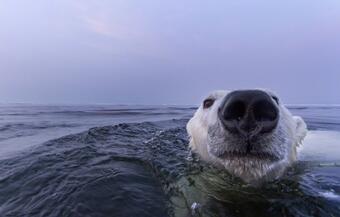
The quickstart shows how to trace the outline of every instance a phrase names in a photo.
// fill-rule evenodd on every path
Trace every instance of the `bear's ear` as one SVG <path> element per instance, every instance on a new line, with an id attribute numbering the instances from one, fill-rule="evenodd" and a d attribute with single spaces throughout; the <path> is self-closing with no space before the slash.
<path id="1" fill-rule="evenodd" d="M 296 123 L 296 144 L 299 145 L 300 145 L 307 134 L 307 128 L 306 124 L 302 118 L 298 116 L 295 116 L 293 117 Z"/>

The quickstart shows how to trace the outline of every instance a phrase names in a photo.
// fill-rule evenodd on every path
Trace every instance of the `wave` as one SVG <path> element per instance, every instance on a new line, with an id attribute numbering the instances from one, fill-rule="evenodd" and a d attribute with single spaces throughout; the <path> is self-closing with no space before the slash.
<path id="1" fill-rule="evenodd" d="M 77 127 L 80 125 L 67 123 L 63 123 L 57 124 L 59 123 L 52 123 L 40 122 L 38 123 L 11 123 L 5 124 L 2 126 L 0 126 L 0 132 L 7 131 L 12 131 L 21 129 L 34 130 L 38 130 L 52 128 L 68 128 Z"/>
<path id="2" fill-rule="evenodd" d="M 162 189 L 161 182 L 155 174 L 171 173 L 169 171 L 185 158 L 187 138 L 184 128 L 168 128 L 167 122 L 157 122 L 159 123 L 125 124 L 93 128 L 86 132 L 67 136 L 54 140 L 49 141 L 31 152 L 9 159 L 0 161 L 0 216 L 12 215 L 17 216 L 25 215 L 62 216 L 68 215 L 77 216 L 89 215 L 104 216 L 146 216 L 168 216 L 168 199 Z M 171 126 L 185 122 L 181 121 L 171 121 Z M 173 150 L 184 150 L 180 154 Z M 159 160 L 166 158 L 170 161 Z"/>
<path id="3" fill-rule="evenodd" d="M 338 194 L 340 177 L 339 168 L 329 168 L 311 167 L 309 162 L 302 162 L 291 168 L 283 179 L 274 181 L 261 188 L 248 187 L 238 179 L 229 175 L 226 171 L 207 165 L 191 154 L 188 148 L 188 136 L 185 129 L 186 119 L 174 119 L 172 120 L 129 124 L 125 123 L 112 126 L 96 127 L 81 133 L 69 135 L 49 141 L 30 151 L 5 160 L 0 160 L 0 216 L 105 216 L 191 216 L 191 204 L 199 204 L 202 216 L 313 216 L 326 216 L 339 214 L 338 202 L 321 196 L 320 192 L 326 193 L 333 189 L 333 196 Z"/>

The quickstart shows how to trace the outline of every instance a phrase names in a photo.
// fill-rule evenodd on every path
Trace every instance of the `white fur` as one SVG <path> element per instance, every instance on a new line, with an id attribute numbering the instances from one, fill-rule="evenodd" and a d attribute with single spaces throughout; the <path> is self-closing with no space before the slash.
<path id="1" fill-rule="evenodd" d="M 277 129 L 279 127 L 283 138 L 277 138 L 274 142 L 284 141 L 283 148 L 281 147 L 280 151 L 284 152 L 284 158 L 277 162 L 271 163 L 251 161 L 253 160 L 245 161 L 224 161 L 216 157 L 210 153 L 211 149 L 216 147 L 209 147 L 209 138 L 208 131 L 211 126 L 215 125 L 219 122 L 217 112 L 218 109 L 225 96 L 230 92 L 226 91 L 214 91 L 206 98 L 211 98 L 216 99 L 214 103 L 209 109 L 204 109 L 202 105 L 198 108 L 194 115 L 187 124 L 187 131 L 190 137 L 190 147 L 192 151 L 198 153 L 203 160 L 218 165 L 224 166 L 227 170 L 235 175 L 241 177 L 244 181 L 251 182 L 266 177 L 266 179 L 276 178 L 282 175 L 283 171 L 297 159 L 297 146 L 300 145 L 307 132 L 306 124 L 301 117 L 293 116 L 280 102 L 279 107 L 280 112 L 280 118 Z M 267 91 L 268 95 L 273 93 Z"/>

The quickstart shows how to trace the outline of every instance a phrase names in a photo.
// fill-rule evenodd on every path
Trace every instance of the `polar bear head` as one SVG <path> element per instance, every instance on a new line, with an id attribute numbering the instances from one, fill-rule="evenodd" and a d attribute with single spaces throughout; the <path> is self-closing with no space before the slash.
<path id="1" fill-rule="evenodd" d="M 292 115 L 280 101 L 278 97 L 270 91 L 254 89 L 256 90 L 215 91 L 206 97 L 201 105 L 187 124 L 187 130 L 190 137 L 190 147 L 195 152 L 204 160 L 223 167 L 231 173 L 239 177 L 247 182 L 255 182 L 261 180 L 271 180 L 279 177 L 290 164 L 296 160 L 297 156 L 297 146 L 301 143 L 307 132 L 306 125 L 302 118 Z"/>

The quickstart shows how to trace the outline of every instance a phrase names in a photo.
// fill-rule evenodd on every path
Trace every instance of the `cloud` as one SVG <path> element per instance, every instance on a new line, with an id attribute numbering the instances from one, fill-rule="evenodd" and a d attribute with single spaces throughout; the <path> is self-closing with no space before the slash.
<path id="1" fill-rule="evenodd" d="M 110 24 L 103 21 L 95 18 L 93 17 L 85 17 L 83 20 L 87 25 L 89 29 L 93 32 L 104 36 L 113 37 L 117 37 L 120 35 L 118 34 L 114 34 L 118 32 L 119 31 L 114 31 L 114 30 L 110 25 Z"/>
<path id="2" fill-rule="evenodd" d="M 118 4 L 126 4 L 116 2 L 108 8 L 107 5 L 95 2 L 83 2 L 75 1 L 75 15 L 86 34 L 87 33 L 94 34 L 95 37 L 88 37 L 81 42 L 102 51 L 122 55 L 129 54 L 139 56 L 155 58 L 166 58 L 162 55 L 169 50 L 171 50 L 160 36 L 159 29 L 151 25 L 149 20 L 139 14 L 138 10 L 134 7 L 122 11 L 123 6 Z"/>
<path id="3" fill-rule="evenodd" d="M 137 40 L 145 36 L 142 23 L 138 17 L 134 16 L 135 12 L 128 15 L 126 13 L 122 13 L 116 8 L 120 8 L 118 3 L 111 5 L 113 7 L 107 7 L 107 4 L 95 2 L 91 2 L 75 1 L 75 13 L 79 20 L 85 27 L 89 31 L 98 35 L 120 40 L 120 41 L 124 41 Z"/>

